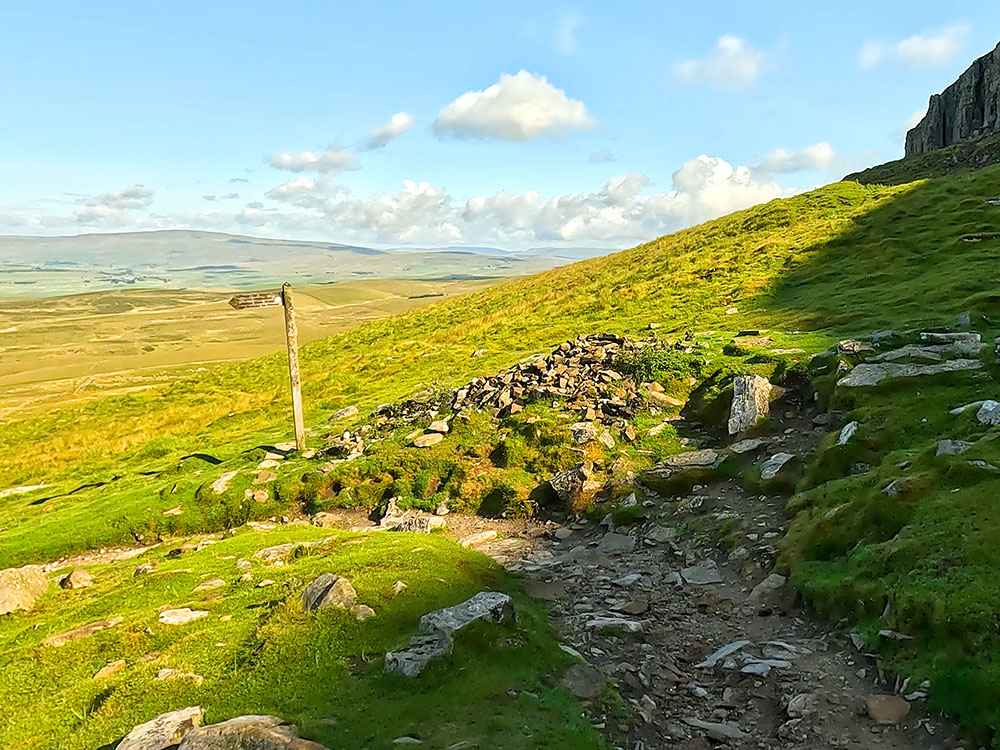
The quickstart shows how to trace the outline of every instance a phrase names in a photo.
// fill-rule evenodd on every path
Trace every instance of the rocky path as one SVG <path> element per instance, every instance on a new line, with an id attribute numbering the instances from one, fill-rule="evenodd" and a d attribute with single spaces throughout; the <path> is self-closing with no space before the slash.
<path id="1" fill-rule="evenodd" d="M 832 633 L 829 624 L 816 622 L 788 601 L 784 580 L 771 574 L 778 540 L 783 531 L 785 498 L 750 495 L 728 480 L 680 498 L 650 498 L 646 522 L 619 529 L 586 521 L 551 527 L 545 534 L 504 539 L 479 548 L 525 575 L 529 594 L 548 603 L 553 624 L 568 649 L 582 659 L 566 676 L 565 684 L 591 705 L 591 720 L 617 749 L 705 750 L 718 746 L 753 749 L 814 750 L 941 750 L 968 747 L 922 707 L 921 686 L 902 684 L 881 671 L 875 657 L 858 652 L 847 632 Z M 811 414 L 789 412 L 764 450 L 809 451 L 829 427 L 813 423 Z M 601 697 L 606 685 L 614 685 L 628 704 L 631 720 Z M 728 524 L 730 545 L 726 550 L 701 529 Z"/>

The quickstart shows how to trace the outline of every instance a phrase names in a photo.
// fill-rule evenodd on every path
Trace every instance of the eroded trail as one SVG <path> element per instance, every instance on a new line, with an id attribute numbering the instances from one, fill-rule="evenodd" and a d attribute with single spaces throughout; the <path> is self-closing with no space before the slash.
<path id="1" fill-rule="evenodd" d="M 591 705 L 591 719 L 615 747 L 630 750 L 661 748 L 706 750 L 719 744 L 738 748 L 934 750 L 965 747 L 942 721 L 925 711 L 919 685 L 903 685 L 882 672 L 874 656 L 858 652 L 847 632 L 832 632 L 829 624 L 815 621 L 788 600 L 787 585 L 771 572 L 786 518 L 783 497 L 750 494 L 729 480 L 694 488 L 691 494 L 673 499 L 648 494 L 646 521 L 615 529 L 609 523 L 571 523 L 534 538 L 508 539 L 481 548 L 526 577 L 528 593 L 549 603 L 551 620 L 566 646 L 582 658 L 563 683 Z M 758 449 L 767 455 L 783 451 L 806 456 L 829 428 L 804 409 L 787 411 Z M 605 686 L 613 685 L 627 702 L 631 721 L 606 700 Z M 710 529 L 725 528 L 724 547 Z"/>

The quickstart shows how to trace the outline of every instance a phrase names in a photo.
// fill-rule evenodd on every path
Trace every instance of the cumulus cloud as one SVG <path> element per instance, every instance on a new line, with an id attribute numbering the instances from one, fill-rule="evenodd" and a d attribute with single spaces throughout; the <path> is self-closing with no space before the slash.
<path id="1" fill-rule="evenodd" d="M 147 209 L 152 203 L 154 192 L 149 188 L 138 184 L 123 189 L 113 190 L 94 196 L 86 196 L 77 200 L 79 206 L 74 215 L 77 223 L 82 224 L 102 223 L 121 225 L 130 219 L 130 211 Z"/>
<path id="2" fill-rule="evenodd" d="M 688 60 L 678 64 L 675 68 L 675 78 L 684 85 L 707 84 L 723 90 L 736 92 L 746 90 L 753 86 L 763 71 L 766 63 L 766 54 L 753 48 L 743 39 L 730 35 L 725 35 L 718 40 L 712 53 L 702 58 Z"/>
<path id="3" fill-rule="evenodd" d="M 434 133 L 442 137 L 513 141 L 523 142 L 543 137 L 561 137 L 574 130 L 585 130 L 593 128 L 595 124 L 581 101 L 568 97 L 564 91 L 555 87 L 544 77 L 522 70 L 514 75 L 502 74 L 498 82 L 481 91 L 467 92 L 442 109 L 433 124 Z"/>
<path id="4" fill-rule="evenodd" d="M 908 68 L 922 68 L 937 67 L 948 63 L 962 48 L 969 32 L 969 26 L 962 24 L 953 24 L 939 31 L 913 35 L 897 42 L 888 42 L 880 40 L 870 40 L 864 44 L 859 52 L 858 63 L 861 70 L 871 70 L 886 62 L 892 62 Z"/>
<path id="5" fill-rule="evenodd" d="M 325 180 L 298 178 L 268 191 L 266 198 L 315 211 L 315 217 L 323 220 L 328 228 L 335 228 L 350 237 L 390 243 L 414 243 L 455 242 L 462 238 L 461 230 L 455 225 L 455 212 L 451 199 L 445 191 L 426 182 L 404 181 L 402 189 L 395 193 L 377 193 L 367 197 L 359 197 L 344 187 L 331 185 Z"/>
<path id="6" fill-rule="evenodd" d="M 389 122 L 371 131 L 361 147 L 365 150 L 375 150 L 383 148 L 392 140 L 398 137 L 413 127 L 415 120 L 411 115 L 405 112 L 400 112 L 393 115 Z"/>
<path id="7" fill-rule="evenodd" d="M 748 166 L 734 167 L 723 159 L 702 155 L 685 164 L 673 174 L 671 191 L 643 195 L 641 191 L 650 185 L 648 177 L 640 172 L 611 177 L 600 191 L 593 193 L 574 193 L 545 198 L 536 191 L 473 197 L 466 202 L 462 217 L 468 226 L 467 233 L 498 241 L 634 241 L 648 238 L 794 192 L 783 188 L 772 180 L 759 181 Z"/>
<path id="8" fill-rule="evenodd" d="M 202 196 L 203 200 L 211 202 L 215 202 L 220 201 L 237 199 L 240 197 L 238 193 L 230 193 L 222 195 L 206 195 Z"/>
<path id="9" fill-rule="evenodd" d="M 900 143 L 904 142 L 907 133 L 917 125 L 924 118 L 927 113 L 926 107 L 915 111 L 897 128 L 892 132 L 893 140 Z"/>
<path id="10" fill-rule="evenodd" d="M 298 153 L 282 153 L 272 154 L 266 157 L 267 163 L 277 169 L 294 172 L 306 172 L 310 171 L 325 174 L 329 174 L 358 169 L 357 157 L 350 149 L 333 143 L 322 153 L 318 154 L 311 151 L 305 151 Z"/>
<path id="11" fill-rule="evenodd" d="M 604 147 L 590 154 L 588 159 L 588 163 L 593 164 L 601 164 L 613 162 L 617 160 L 616 154 L 609 147 Z"/>
<path id="12" fill-rule="evenodd" d="M 829 142 L 821 142 L 798 151 L 791 151 L 781 148 L 773 150 L 766 155 L 759 165 L 754 168 L 755 173 L 766 175 L 777 174 L 787 174 L 805 171 L 827 171 L 834 165 L 837 155 Z"/>
<path id="13" fill-rule="evenodd" d="M 576 37 L 576 31 L 583 21 L 583 17 L 577 11 L 569 11 L 562 16 L 559 21 L 556 28 L 556 48 L 562 55 L 571 56 L 576 54 L 578 50 L 578 43 Z"/>

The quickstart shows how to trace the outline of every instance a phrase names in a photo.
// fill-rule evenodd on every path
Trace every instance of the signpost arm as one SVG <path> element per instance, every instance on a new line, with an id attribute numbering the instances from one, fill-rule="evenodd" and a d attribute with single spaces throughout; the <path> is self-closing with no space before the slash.
<path id="1" fill-rule="evenodd" d="M 291 284 L 285 283 L 282 287 L 282 296 L 287 344 L 295 437 L 296 447 L 300 452 L 306 449 L 302 402 L 297 337 L 297 327 L 295 319 Z"/>

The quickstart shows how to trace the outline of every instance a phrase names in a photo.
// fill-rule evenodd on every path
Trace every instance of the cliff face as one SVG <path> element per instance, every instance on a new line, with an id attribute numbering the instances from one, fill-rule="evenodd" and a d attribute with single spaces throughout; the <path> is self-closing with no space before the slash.
<path id="1" fill-rule="evenodd" d="M 997 48 L 977 60 L 952 84 L 941 93 L 931 96 L 927 114 L 906 136 L 905 152 L 908 157 L 936 150 L 989 133 L 1000 132 L 1000 43 Z"/>

